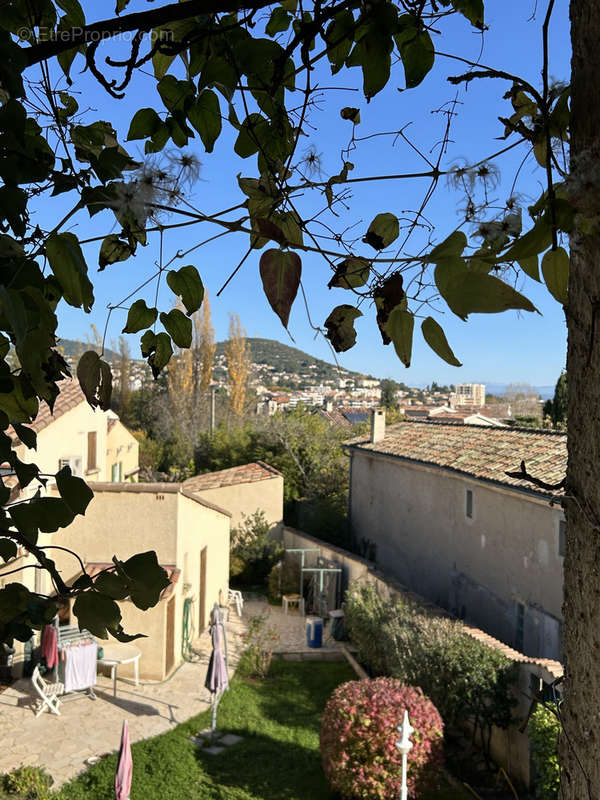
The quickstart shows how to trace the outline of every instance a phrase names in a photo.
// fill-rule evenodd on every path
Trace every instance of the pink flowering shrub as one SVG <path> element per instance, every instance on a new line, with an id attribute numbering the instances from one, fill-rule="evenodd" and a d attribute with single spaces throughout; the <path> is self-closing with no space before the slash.
<path id="1" fill-rule="evenodd" d="M 425 696 L 420 688 L 406 687 L 398 680 L 390 677 L 347 682 L 336 688 L 327 703 L 321 722 L 320 745 L 324 771 L 332 790 L 354 800 L 388 800 L 399 796 L 401 784 L 401 756 L 395 744 L 401 737 L 396 728 L 403 722 L 404 710 L 408 711 L 410 722 L 415 729 L 411 737 L 413 747 L 408 755 L 408 786 L 411 796 L 416 797 L 421 790 L 435 787 L 440 768 L 443 764 L 443 721 L 433 703 Z"/>

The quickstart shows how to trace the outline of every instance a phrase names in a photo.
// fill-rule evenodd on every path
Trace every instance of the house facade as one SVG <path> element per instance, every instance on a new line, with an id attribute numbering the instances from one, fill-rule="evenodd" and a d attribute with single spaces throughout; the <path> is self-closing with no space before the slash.
<path id="1" fill-rule="evenodd" d="M 266 519 L 275 535 L 281 534 L 283 520 L 284 478 L 279 471 L 263 462 L 260 461 L 192 477 L 183 483 L 185 491 L 227 510 L 231 513 L 231 528 L 238 528 L 245 518 L 259 511 L 263 511 Z"/>
<path id="2" fill-rule="evenodd" d="M 562 615 L 562 569 L 564 550 L 564 517 L 559 504 L 552 504 L 552 497 L 523 480 L 507 477 L 506 471 L 518 471 L 523 459 L 530 473 L 549 483 L 559 482 L 566 470 L 566 435 L 551 432 L 423 422 L 404 422 L 385 430 L 384 415 L 379 410 L 370 437 L 347 444 L 350 461 L 350 518 L 353 534 L 376 544 L 376 562 L 406 586 L 527 655 L 555 659 L 560 658 Z"/>

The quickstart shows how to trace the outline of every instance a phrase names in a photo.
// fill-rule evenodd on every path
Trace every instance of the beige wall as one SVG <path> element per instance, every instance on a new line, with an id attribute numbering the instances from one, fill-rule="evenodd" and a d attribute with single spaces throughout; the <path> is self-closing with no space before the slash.
<path id="1" fill-rule="evenodd" d="M 124 425 L 117 419 L 111 426 L 107 433 L 106 456 L 106 480 L 110 482 L 113 478 L 113 467 L 116 467 L 115 471 L 117 476 L 116 480 L 121 481 L 131 480 L 138 481 L 137 471 L 139 466 L 139 443 Z"/>
<path id="2" fill-rule="evenodd" d="M 560 628 L 562 597 L 562 558 L 558 553 L 558 530 L 562 512 L 544 500 L 527 493 L 509 490 L 442 470 L 404 462 L 398 459 L 352 451 L 351 482 L 351 522 L 354 535 L 372 540 L 377 546 L 377 562 L 405 585 L 439 605 L 464 617 L 512 646 L 517 643 L 517 603 L 525 605 L 523 651 L 527 654 L 557 659 L 560 655 Z M 468 519 L 465 513 L 466 489 L 473 491 L 473 519 Z"/>
<path id="3" fill-rule="evenodd" d="M 267 520 L 278 533 L 281 529 L 283 517 L 283 476 L 277 475 L 264 480 L 204 490 L 197 492 L 199 496 L 229 511 L 232 515 L 231 524 L 232 529 L 238 527 L 243 520 L 243 515 L 249 516 L 260 510 L 264 511 Z"/>
<path id="4" fill-rule="evenodd" d="M 22 444 L 16 449 L 20 459 L 27 463 L 35 462 L 43 473 L 56 473 L 59 468 L 59 458 L 80 458 L 82 475 L 87 480 L 108 480 L 106 462 L 106 436 L 107 424 L 106 415 L 98 410 L 94 411 L 85 401 L 53 420 L 46 428 L 39 432 L 37 439 L 37 450 L 29 450 Z M 97 470 L 87 473 L 87 450 L 88 444 L 87 433 L 97 431 Z"/>

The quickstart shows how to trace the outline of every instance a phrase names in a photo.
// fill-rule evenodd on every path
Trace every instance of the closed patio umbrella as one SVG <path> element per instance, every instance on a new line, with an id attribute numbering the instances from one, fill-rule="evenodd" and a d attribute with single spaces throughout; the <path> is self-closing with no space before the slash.
<path id="1" fill-rule="evenodd" d="M 211 625 L 210 629 L 212 645 L 212 649 L 205 682 L 205 687 L 212 693 L 212 714 L 211 737 L 214 737 L 216 726 L 216 716 L 218 704 L 224 691 L 229 687 L 227 660 L 227 647 L 225 630 L 222 619 L 221 612 L 217 604 L 215 604 L 211 613 Z"/>
<path id="2" fill-rule="evenodd" d="M 115 778 L 115 796 L 116 800 L 128 800 L 130 794 L 132 778 L 132 760 L 129 736 L 128 725 L 126 719 L 123 724 L 120 748 L 116 773 Z"/>

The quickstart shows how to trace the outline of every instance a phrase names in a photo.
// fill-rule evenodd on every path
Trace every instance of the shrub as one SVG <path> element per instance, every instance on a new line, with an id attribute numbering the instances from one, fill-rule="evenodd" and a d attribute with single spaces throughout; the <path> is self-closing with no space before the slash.
<path id="1" fill-rule="evenodd" d="M 534 774 L 535 796 L 539 800 L 555 800 L 558 796 L 560 780 L 560 771 L 558 757 L 558 741 L 560 730 L 560 723 L 556 715 L 549 709 L 539 704 L 529 719 L 528 732 L 532 748 L 532 759 L 534 767 Z"/>
<path id="2" fill-rule="evenodd" d="M 265 678 L 269 670 L 274 645 L 280 638 L 275 628 L 267 625 L 268 619 L 266 615 L 251 617 L 248 622 L 248 630 L 242 635 L 245 646 L 238 667 L 238 673 L 248 677 Z"/>
<path id="3" fill-rule="evenodd" d="M 453 724 L 468 719 L 489 736 L 490 725 L 506 728 L 512 721 L 512 709 L 516 702 L 510 691 L 513 676 L 514 664 L 502 654 L 465 634 L 459 621 L 434 616 L 415 604 L 401 600 L 383 601 L 371 585 L 354 585 L 348 593 L 345 608 L 345 622 L 351 639 L 358 649 L 359 660 L 375 675 L 389 675 L 397 678 L 406 685 L 420 686 L 440 711 L 446 724 Z"/>
<path id="4" fill-rule="evenodd" d="M 243 520 L 239 527 L 232 530 L 231 541 L 230 577 L 235 578 L 237 584 L 244 586 L 251 586 L 263 584 L 275 563 L 280 559 L 283 553 L 283 547 L 277 542 L 269 538 L 270 526 L 262 510 L 257 510 L 253 515 L 243 515 Z"/>
<path id="5" fill-rule="evenodd" d="M 33 766 L 21 766 L 9 773 L 0 777 L 0 783 L 1 791 L 0 798 L 5 797 L 14 800 L 49 800 L 51 793 L 50 788 L 53 783 L 53 777 L 42 768 Z"/>
<path id="6" fill-rule="evenodd" d="M 436 708 L 420 689 L 403 686 L 399 680 L 388 678 L 378 678 L 344 683 L 335 690 L 328 701 L 322 718 L 320 742 L 324 771 L 332 790 L 351 800 L 388 800 L 399 795 L 401 784 L 401 770 L 402 758 L 396 746 L 400 737 L 397 727 L 403 720 L 405 709 L 415 730 L 411 738 L 413 746 L 408 755 L 408 786 L 411 793 L 424 791 L 436 787 L 443 762 L 443 721 Z"/>
<path id="7" fill-rule="evenodd" d="M 269 574 L 268 581 L 268 593 L 269 599 L 273 602 L 278 602 L 283 594 L 298 593 L 300 585 L 301 575 L 301 570 L 299 558 L 284 557 L 281 561 L 274 566 Z"/>

